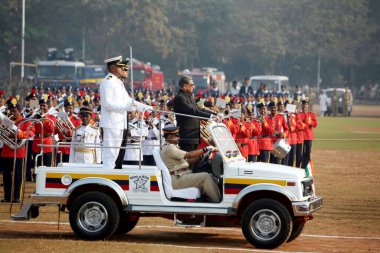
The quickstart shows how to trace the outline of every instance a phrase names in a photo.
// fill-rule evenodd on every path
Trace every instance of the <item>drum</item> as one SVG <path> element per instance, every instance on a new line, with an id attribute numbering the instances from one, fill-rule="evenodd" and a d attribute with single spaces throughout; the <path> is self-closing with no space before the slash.
<path id="1" fill-rule="evenodd" d="M 282 139 L 278 139 L 274 144 L 274 150 L 270 152 L 277 157 L 279 159 L 283 159 L 289 152 L 291 148 L 291 146 L 285 141 L 287 140 Z"/>

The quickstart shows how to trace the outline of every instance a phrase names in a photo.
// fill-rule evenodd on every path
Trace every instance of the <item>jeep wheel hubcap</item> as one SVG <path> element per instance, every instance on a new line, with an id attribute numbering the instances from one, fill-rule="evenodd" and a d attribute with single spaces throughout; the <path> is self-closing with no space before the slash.
<path id="1" fill-rule="evenodd" d="M 251 231 L 255 237 L 257 237 L 261 239 L 262 240 L 269 240 L 275 237 L 279 234 L 281 227 L 281 221 L 278 215 L 274 212 L 272 210 L 264 209 L 265 210 L 260 210 L 255 213 L 252 217 L 250 221 L 250 225 Z"/>
<path id="2" fill-rule="evenodd" d="M 108 214 L 106 208 L 101 204 L 97 202 L 89 202 L 82 206 L 78 213 L 78 221 L 80 226 L 84 229 L 89 232 L 96 232 L 100 230 L 106 225 L 108 218 Z"/>

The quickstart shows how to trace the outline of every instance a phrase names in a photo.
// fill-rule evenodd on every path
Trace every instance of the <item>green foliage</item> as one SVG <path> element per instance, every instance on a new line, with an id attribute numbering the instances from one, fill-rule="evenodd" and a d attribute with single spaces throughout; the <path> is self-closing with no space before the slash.
<path id="1" fill-rule="evenodd" d="M 304 82 L 315 83 L 316 59 L 319 51 L 322 57 L 322 72 L 325 86 L 329 86 L 332 80 L 338 80 L 337 76 L 343 76 L 344 82 L 355 82 L 359 78 L 375 79 L 378 75 L 375 71 L 360 76 L 354 73 L 360 73 L 370 65 L 376 65 L 380 56 L 378 1 L 374 0 L 279 0 L 273 1 L 251 0 L 188 0 L 142 0 L 138 1 L 126 0 L 115 1 L 111 0 L 34 0 L 26 2 L 26 61 L 31 62 L 37 59 L 45 59 L 47 47 L 55 47 L 59 48 L 74 47 L 78 59 L 82 54 L 82 38 L 86 43 L 86 59 L 90 59 L 99 64 L 104 58 L 119 54 L 128 55 L 129 44 L 134 47 L 135 57 L 162 65 L 162 68 L 172 76 L 178 69 L 195 67 L 212 66 L 224 69 L 230 79 L 255 74 L 288 74 L 294 82 Z M 4 72 L 10 61 L 20 61 L 21 29 L 21 0 L 8 0 L 0 5 L 0 67 L 0 72 Z M 352 71 L 351 75 L 347 75 L 348 70 Z"/>

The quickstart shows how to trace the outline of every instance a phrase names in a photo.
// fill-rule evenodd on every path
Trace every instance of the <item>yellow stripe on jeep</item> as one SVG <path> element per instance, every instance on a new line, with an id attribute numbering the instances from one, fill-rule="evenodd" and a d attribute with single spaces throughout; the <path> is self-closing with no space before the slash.
<path id="1" fill-rule="evenodd" d="M 112 180 L 129 180 L 129 175 L 111 175 L 97 174 L 93 173 L 89 174 L 69 173 L 47 173 L 46 176 L 46 178 L 61 178 L 65 175 L 69 175 L 74 179 L 80 179 L 89 177 L 93 177 L 106 178 Z"/>
<path id="2" fill-rule="evenodd" d="M 265 183 L 274 184 L 284 186 L 286 186 L 286 180 L 276 180 L 258 179 L 248 179 L 230 178 L 226 178 L 225 181 L 226 184 L 236 184 L 247 185 L 251 185 Z"/>

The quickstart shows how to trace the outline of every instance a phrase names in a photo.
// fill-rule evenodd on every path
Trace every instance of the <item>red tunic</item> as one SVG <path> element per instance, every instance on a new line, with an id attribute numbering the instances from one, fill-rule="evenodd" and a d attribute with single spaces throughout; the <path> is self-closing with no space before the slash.
<path id="1" fill-rule="evenodd" d="M 293 113 L 290 113 L 289 116 L 289 124 L 290 126 L 288 138 L 288 144 L 291 145 L 297 144 L 297 115 Z"/>
<path id="2" fill-rule="evenodd" d="M 300 113 L 300 117 L 302 121 L 305 125 L 304 132 L 304 140 L 313 140 L 314 138 L 313 128 L 317 127 L 317 120 L 315 114 L 311 112 L 306 112 L 308 113 Z"/>
<path id="3" fill-rule="evenodd" d="M 297 131 L 296 129 L 297 137 L 297 144 L 302 144 L 304 140 L 304 129 L 306 128 L 306 124 L 304 122 L 303 124 L 302 118 L 300 114 L 297 114 Z"/>
<path id="4" fill-rule="evenodd" d="M 20 124 L 22 122 L 23 118 L 22 116 L 18 116 L 20 117 L 15 121 L 14 122 L 16 126 L 19 126 L 19 130 L 17 134 L 17 136 L 18 140 L 23 139 L 27 139 L 33 136 L 34 134 L 34 130 L 32 126 L 28 131 L 29 126 L 32 125 L 30 121 Z M 14 157 L 14 150 L 4 143 L 1 155 L 1 157 L 5 157 L 12 158 Z M 19 158 L 25 158 L 26 154 L 26 148 L 24 144 L 23 146 L 16 150 L 16 157 Z"/>
<path id="5" fill-rule="evenodd" d="M 34 142 L 33 140 L 32 150 L 34 153 L 38 153 L 41 151 L 41 147 L 37 146 L 40 144 L 51 145 L 53 144 L 53 134 L 55 129 L 55 125 L 56 119 L 54 116 L 48 114 L 48 115 L 44 117 L 50 119 L 54 122 L 49 121 L 51 120 L 41 119 L 41 120 L 43 124 L 43 137 L 42 134 L 42 127 L 40 123 L 34 123 L 35 133 Z M 48 153 L 53 152 L 54 148 L 52 147 L 44 147 L 43 149 L 43 153 Z"/>
<path id="6" fill-rule="evenodd" d="M 260 122 L 253 120 L 252 121 L 250 125 L 249 123 L 249 127 L 251 128 L 252 133 L 249 139 L 248 146 L 248 154 L 251 155 L 259 155 L 260 153 L 259 145 L 258 141 L 258 137 L 261 133 L 262 129 L 262 126 Z"/>
<path id="7" fill-rule="evenodd" d="M 240 124 L 237 124 L 239 128 L 238 127 L 239 130 L 236 135 L 236 142 L 243 157 L 248 157 L 248 142 L 252 132 L 251 128 L 247 125 L 251 123 L 244 122 L 241 122 L 241 126 Z"/>
<path id="8" fill-rule="evenodd" d="M 272 118 L 271 120 L 268 116 L 264 116 L 264 121 L 260 124 L 262 124 L 262 129 L 261 134 L 259 138 L 259 149 L 262 150 L 273 150 L 273 145 L 272 138 L 271 138 L 275 131 L 274 130 L 272 123 Z"/>
<path id="9" fill-rule="evenodd" d="M 273 135 L 272 137 L 272 141 L 273 143 L 277 140 L 279 139 L 286 138 L 288 134 L 289 129 L 284 116 L 279 114 L 277 114 L 273 116 L 272 115 L 268 116 L 272 119 L 272 125 L 276 134 L 281 134 L 281 136 L 277 136 Z"/>
<path id="10" fill-rule="evenodd" d="M 226 120 L 227 119 L 223 120 L 224 125 L 225 124 L 226 125 L 230 132 L 234 140 L 236 140 L 236 135 L 239 130 L 239 126 L 238 125 L 239 119 L 235 119 L 230 117 L 230 118 Z"/>

